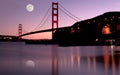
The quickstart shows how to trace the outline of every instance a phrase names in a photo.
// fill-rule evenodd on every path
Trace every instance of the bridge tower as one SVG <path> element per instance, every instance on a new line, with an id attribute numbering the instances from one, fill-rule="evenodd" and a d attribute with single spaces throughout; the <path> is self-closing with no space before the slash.
<path id="1" fill-rule="evenodd" d="M 18 29 L 18 36 L 22 35 L 22 24 L 19 24 Z M 23 39 L 21 38 L 23 37 L 19 37 L 19 40 Z"/>
<path id="2" fill-rule="evenodd" d="M 52 39 L 55 31 L 56 30 L 53 30 L 58 28 L 58 3 L 57 2 L 53 2 L 52 5 Z"/>

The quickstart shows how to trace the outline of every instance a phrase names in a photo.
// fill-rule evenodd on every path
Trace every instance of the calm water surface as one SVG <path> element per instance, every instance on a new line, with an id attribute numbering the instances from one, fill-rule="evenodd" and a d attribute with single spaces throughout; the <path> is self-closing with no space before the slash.
<path id="1" fill-rule="evenodd" d="M 66 47 L 60 47 L 57 45 L 27 45 L 23 43 L 7 42 L 0 42 L 0 75 L 120 75 L 120 55 L 118 52 L 116 53 L 113 51 L 119 51 L 120 47 L 119 46 L 115 46 L 113 49 L 111 46 L 84 46 Z"/>

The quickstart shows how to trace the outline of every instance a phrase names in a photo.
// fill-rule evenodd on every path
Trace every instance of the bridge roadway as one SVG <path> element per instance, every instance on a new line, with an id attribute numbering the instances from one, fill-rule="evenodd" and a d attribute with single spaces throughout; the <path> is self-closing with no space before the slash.
<path id="1" fill-rule="evenodd" d="M 48 32 L 61 29 L 70 28 L 68 27 L 63 27 L 59 28 L 49 29 L 42 30 L 31 32 L 26 33 L 19 36 L 17 37 L 21 37 L 34 34 L 46 32 Z"/>

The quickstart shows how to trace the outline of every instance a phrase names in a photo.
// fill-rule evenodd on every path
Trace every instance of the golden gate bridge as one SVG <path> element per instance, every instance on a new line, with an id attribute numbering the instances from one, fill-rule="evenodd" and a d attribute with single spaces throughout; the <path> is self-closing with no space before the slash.
<path id="1" fill-rule="evenodd" d="M 59 2 L 52 2 L 52 21 L 51 25 L 52 23 L 51 29 L 47 29 L 39 30 L 35 31 L 35 30 L 40 24 L 41 26 L 41 24 L 45 18 L 48 13 L 49 9 L 50 11 L 51 5 L 47 11 L 47 13 L 45 14 L 43 19 L 38 26 L 37 25 L 35 29 L 33 29 L 34 31 L 31 31 L 23 34 L 23 29 L 22 24 L 19 24 L 18 29 L 18 36 L 4 35 L 0 35 L 0 39 L 13 39 L 17 37 L 18 37 L 19 40 L 22 39 L 23 35 L 24 36 L 40 33 L 47 32 L 52 32 L 52 36 L 53 36 L 55 31 L 59 29 L 68 28 L 66 27 L 61 27 L 61 28 L 57 25 L 59 25 L 59 10 L 60 10 L 64 13 L 69 17 L 76 21 L 80 20 L 82 19 L 80 19 L 71 13 L 65 8 L 60 4 L 57 3 Z"/>
<path id="2" fill-rule="evenodd" d="M 52 28 L 50 29 L 41 30 L 29 32 L 24 34 L 22 34 L 22 24 L 19 24 L 18 31 L 18 36 L 20 40 L 21 38 L 21 37 L 29 35 L 34 34 L 45 32 L 52 32 L 52 37 L 54 35 L 55 31 L 57 31 L 58 29 L 62 29 L 67 27 L 63 27 L 59 28 L 58 24 L 59 26 L 58 22 L 59 24 L 59 9 L 71 18 L 75 20 L 76 21 L 80 20 L 80 19 L 72 14 L 67 10 L 60 4 L 61 8 L 58 6 L 58 2 L 53 2 L 52 5 Z"/>

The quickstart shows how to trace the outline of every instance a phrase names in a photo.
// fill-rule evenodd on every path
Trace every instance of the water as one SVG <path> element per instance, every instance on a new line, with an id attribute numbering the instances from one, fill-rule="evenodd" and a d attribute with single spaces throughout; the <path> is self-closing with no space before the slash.
<path id="1" fill-rule="evenodd" d="M 57 45 L 25 45 L 24 43 L 8 42 L 0 42 L 0 75 L 120 75 L 120 55 L 119 53 L 115 53 L 114 51 L 118 51 L 120 48 L 119 46 L 111 47 L 113 46 L 84 46 L 66 47 L 60 47 Z"/>

